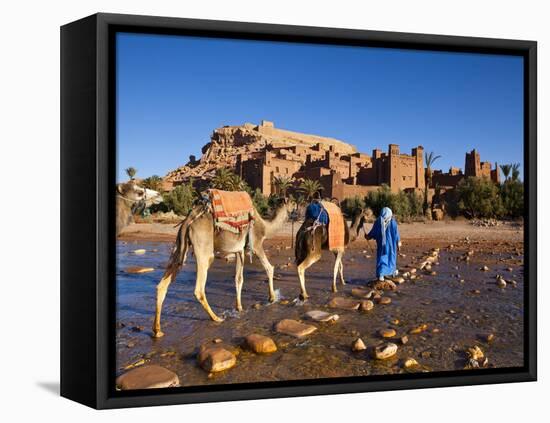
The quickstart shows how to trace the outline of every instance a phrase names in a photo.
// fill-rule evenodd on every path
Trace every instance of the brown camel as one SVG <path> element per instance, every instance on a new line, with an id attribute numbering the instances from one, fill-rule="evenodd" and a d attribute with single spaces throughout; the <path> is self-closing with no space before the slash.
<path id="1" fill-rule="evenodd" d="M 310 219 L 306 219 L 296 234 L 295 251 L 296 264 L 301 288 L 300 299 L 307 300 L 308 296 L 305 286 L 305 270 L 315 263 L 321 258 L 322 250 L 328 250 L 328 231 L 325 225 L 314 227 L 314 220 Z M 341 284 L 345 286 L 345 281 L 343 275 L 343 265 L 342 260 L 345 250 L 350 243 L 356 240 L 361 230 L 366 218 L 372 217 L 372 212 L 370 209 L 361 210 L 353 216 L 351 227 L 346 224 L 344 225 L 345 231 L 344 248 L 330 250 L 335 256 L 333 275 L 332 291 L 337 293 L 336 279 L 339 272 Z"/>
<path id="2" fill-rule="evenodd" d="M 256 210 L 254 210 L 254 222 L 249 231 L 244 231 L 238 234 L 223 230 L 216 230 L 214 226 L 214 220 L 210 210 L 203 205 L 195 206 L 186 219 L 182 223 L 178 233 L 166 271 L 157 286 L 157 293 L 156 312 L 153 327 L 153 337 L 163 337 L 160 324 L 162 307 L 169 285 L 176 277 L 181 267 L 185 262 L 188 250 L 192 245 L 196 261 L 196 282 L 194 294 L 212 320 L 219 322 L 224 321 L 214 313 L 210 307 L 206 298 L 205 288 L 208 270 L 214 259 L 215 252 L 219 252 L 224 255 L 235 254 L 236 268 L 235 280 L 236 288 L 236 309 L 242 312 L 241 294 L 243 283 L 243 271 L 245 259 L 245 247 L 249 241 L 252 251 L 259 259 L 267 274 L 269 285 L 269 301 L 274 302 L 276 298 L 273 286 L 273 280 L 274 268 L 269 261 L 265 253 L 263 246 L 264 241 L 277 233 L 288 218 L 288 214 L 295 208 L 295 203 L 284 201 L 277 207 L 272 220 L 264 220 Z"/>
<path id="3" fill-rule="evenodd" d="M 146 207 L 162 202 L 162 195 L 156 191 L 138 186 L 134 181 L 129 181 L 125 183 L 118 184 L 116 188 L 116 234 L 119 235 L 123 228 L 134 222 L 133 215 Z"/>

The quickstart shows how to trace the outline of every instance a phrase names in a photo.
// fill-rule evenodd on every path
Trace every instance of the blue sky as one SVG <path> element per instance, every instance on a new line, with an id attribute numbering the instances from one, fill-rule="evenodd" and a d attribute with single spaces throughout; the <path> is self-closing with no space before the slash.
<path id="1" fill-rule="evenodd" d="M 123 169 L 129 166 L 138 168 L 138 178 L 157 174 L 161 176 L 186 163 L 190 154 L 200 155 L 201 147 L 208 142 L 213 129 L 225 125 L 236 125 L 248 122 L 258 123 L 263 119 L 274 121 L 277 127 L 341 139 L 357 146 L 359 151 L 369 153 L 376 147 L 386 150 L 389 143 L 399 144 L 402 152 L 410 153 L 412 147 L 418 145 L 443 156 L 436 163 L 435 168 L 464 167 L 464 153 L 476 147 L 484 160 L 501 163 L 523 162 L 523 58 L 510 56 L 453 53 L 286 43 L 138 34 L 117 34 L 117 125 L 118 181 L 127 179 Z"/>

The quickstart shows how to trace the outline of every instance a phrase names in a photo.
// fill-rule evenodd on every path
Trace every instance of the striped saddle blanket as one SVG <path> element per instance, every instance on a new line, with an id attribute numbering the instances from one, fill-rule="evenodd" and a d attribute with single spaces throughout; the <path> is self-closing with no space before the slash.
<path id="1" fill-rule="evenodd" d="M 212 206 L 215 226 L 219 229 L 226 230 L 235 233 L 239 233 L 247 229 L 254 219 L 254 207 L 250 195 L 246 192 L 236 192 L 224 191 L 216 189 L 209 189 L 209 194 Z"/>
<path id="2" fill-rule="evenodd" d="M 343 215 L 339 206 L 331 202 L 327 201 L 320 201 L 321 204 L 328 214 L 328 238 L 329 250 L 344 248 L 345 244 L 345 221 Z"/>

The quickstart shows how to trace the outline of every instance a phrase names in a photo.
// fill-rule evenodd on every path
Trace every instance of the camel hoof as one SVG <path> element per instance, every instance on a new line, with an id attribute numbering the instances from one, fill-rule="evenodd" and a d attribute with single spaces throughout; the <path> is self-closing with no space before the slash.
<path id="1" fill-rule="evenodd" d="M 337 293 L 338 291 L 336 287 L 332 287 L 332 291 L 333 293 Z"/>
<path id="2" fill-rule="evenodd" d="M 269 297 L 269 301 L 270 303 L 274 303 L 276 302 L 276 298 L 274 295 Z"/>
<path id="3" fill-rule="evenodd" d="M 309 297 L 309 295 L 305 294 L 300 294 L 299 297 L 300 300 L 306 302 Z"/>
<path id="4" fill-rule="evenodd" d="M 341 281 L 341 285 L 346 285 L 346 282 L 345 281 Z"/>
<path id="5" fill-rule="evenodd" d="M 213 316 L 215 317 L 212 317 L 212 320 L 217 323 L 221 323 L 224 322 L 225 319 L 221 318 L 217 316 Z"/>
<path id="6" fill-rule="evenodd" d="M 163 332 L 159 330 L 157 331 L 153 331 L 153 333 L 152 337 L 156 339 L 159 338 L 163 337 L 164 336 L 164 332 Z"/>

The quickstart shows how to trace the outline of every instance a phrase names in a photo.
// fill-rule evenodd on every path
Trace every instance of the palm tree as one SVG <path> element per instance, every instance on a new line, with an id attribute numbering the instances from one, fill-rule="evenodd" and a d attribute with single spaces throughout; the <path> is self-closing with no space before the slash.
<path id="1" fill-rule="evenodd" d="M 514 163 L 511 168 L 512 178 L 513 181 L 515 181 L 519 180 L 520 173 L 519 169 L 520 165 L 519 163 Z"/>
<path id="2" fill-rule="evenodd" d="M 500 169 L 501 169 L 505 179 L 505 181 L 509 179 L 509 176 L 512 170 L 512 165 L 510 164 L 502 164 L 504 165 L 500 165 Z"/>
<path id="3" fill-rule="evenodd" d="M 303 191 L 308 201 L 312 200 L 317 193 L 322 190 L 322 186 L 320 184 L 317 180 L 305 179 L 301 181 L 300 186 L 300 190 Z"/>
<path id="4" fill-rule="evenodd" d="M 162 186 L 163 180 L 160 176 L 156 175 L 153 175 L 149 177 L 144 179 L 141 184 L 146 188 L 153 190 L 158 192 L 162 190 Z"/>
<path id="5" fill-rule="evenodd" d="M 216 172 L 210 183 L 211 187 L 218 189 L 226 190 L 230 187 L 234 173 L 230 170 L 226 168 L 218 168 Z"/>
<path id="6" fill-rule="evenodd" d="M 283 176 L 278 176 L 274 178 L 274 184 L 277 189 L 278 193 L 285 197 L 287 196 L 287 190 L 292 186 L 293 182 L 292 178 L 282 175 Z"/>
<path id="7" fill-rule="evenodd" d="M 232 174 L 228 182 L 227 186 L 227 190 L 232 191 L 249 191 L 249 187 L 247 183 L 239 176 L 235 174 Z"/>
<path id="8" fill-rule="evenodd" d="M 130 179 L 131 180 L 133 180 L 138 170 L 133 167 L 128 167 L 128 168 L 124 170 Z"/>
<path id="9" fill-rule="evenodd" d="M 441 155 L 434 155 L 434 152 L 426 152 L 425 155 L 426 168 L 425 173 L 425 184 L 424 207 L 424 212 L 425 214 L 429 207 L 428 200 L 428 192 L 429 188 L 432 184 L 432 171 L 431 167 L 437 159 L 441 158 Z"/>

